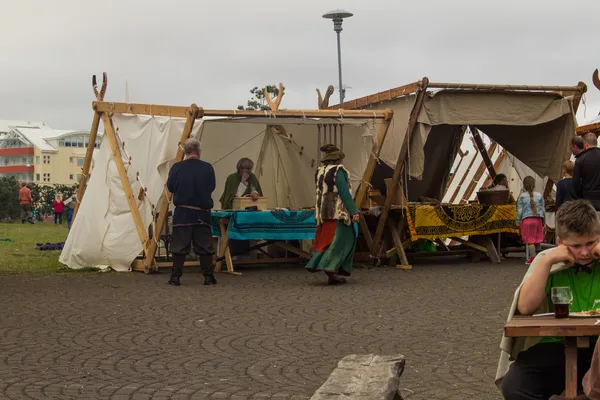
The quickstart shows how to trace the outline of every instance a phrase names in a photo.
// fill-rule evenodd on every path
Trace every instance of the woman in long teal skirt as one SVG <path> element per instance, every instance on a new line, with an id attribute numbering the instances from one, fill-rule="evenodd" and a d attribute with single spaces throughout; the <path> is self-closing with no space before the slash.
<path id="1" fill-rule="evenodd" d="M 321 159 L 323 165 L 317 169 L 315 178 L 316 184 L 316 200 L 315 217 L 317 224 L 314 245 L 314 253 L 306 268 L 309 272 L 324 271 L 328 276 L 328 284 L 334 284 L 346 283 L 346 279 L 340 276 L 350 276 L 352 269 L 357 239 L 357 224 L 360 214 L 354 203 L 351 193 L 351 185 L 348 172 L 341 163 L 345 156 L 343 152 L 334 145 L 326 144 L 319 149 L 326 154 Z"/>

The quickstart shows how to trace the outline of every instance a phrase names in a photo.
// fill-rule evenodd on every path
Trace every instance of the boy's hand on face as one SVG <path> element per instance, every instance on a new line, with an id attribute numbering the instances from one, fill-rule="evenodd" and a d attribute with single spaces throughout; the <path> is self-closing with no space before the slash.
<path id="1" fill-rule="evenodd" d="M 568 264 L 566 265 L 571 265 L 575 264 L 575 259 L 571 253 L 566 245 L 561 244 L 556 247 L 548 251 L 545 256 L 548 260 L 549 265 L 553 265 L 562 262 Z"/>
<path id="2" fill-rule="evenodd" d="M 591 252 L 593 257 L 596 259 L 600 259 L 600 242 L 598 242 L 594 247 Z"/>

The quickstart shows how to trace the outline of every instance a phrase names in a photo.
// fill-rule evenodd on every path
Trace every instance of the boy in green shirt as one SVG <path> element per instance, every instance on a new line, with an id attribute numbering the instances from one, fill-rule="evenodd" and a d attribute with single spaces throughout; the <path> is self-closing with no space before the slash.
<path id="1" fill-rule="evenodd" d="M 573 295 L 570 312 L 588 311 L 600 308 L 600 233 L 600 221 L 594 207 L 586 200 L 567 201 L 556 213 L 556 231 L 558 247 L 539 254 L 534 262 L 535 268 L 530 276 L 522 285 L 517 304 L 518 313 L 522 315 L 533 315 L 546 301 L 552 312 L 553 307 L 550 295 L 552 287 L 570 287 Z M 502 392 L 505 399 L 512 400 L 547 399 L 564 391 L 565 381 L 565 365 L 564 338 L 545 338 L 535 345 L 520 353 L 517 359 L 511 366 L 502 383 Z M 579 383 L 585 372 L 590 369 L 594 344 L 588 349 L 578 349 L 578 359 Z M 563 263 L 572 267 L 554 273 L 550 272 L 553 265 Z M 588 399 L 587 395 L 577 399 Z M 562 397 L 552 397 L 558 399 Z"/>

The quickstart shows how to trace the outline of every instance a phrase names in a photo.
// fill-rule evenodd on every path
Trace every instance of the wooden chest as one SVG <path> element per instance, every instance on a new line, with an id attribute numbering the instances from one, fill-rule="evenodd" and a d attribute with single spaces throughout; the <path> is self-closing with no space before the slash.
<path id="1" fill-rule="evenodd" d="M 258 197 L 257 201 L 253 201 L 251 197 L 234 197 L 232 208 L 235 210 L 246 209 L 247 207 L 251 207 L 256 206 L 261 211 L 267 211 L 267 199 L 264 197 Z"/>

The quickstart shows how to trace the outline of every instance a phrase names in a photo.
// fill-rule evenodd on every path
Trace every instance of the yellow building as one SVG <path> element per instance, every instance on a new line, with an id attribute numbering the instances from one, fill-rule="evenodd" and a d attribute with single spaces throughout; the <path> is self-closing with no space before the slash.
<path id="1" fill-rule="evenodd" d="M 81 178 L 81 173 L 89 138 L 89 132 L 85 131 L 59 130 L 53 129 L 42 123 L 36 123 L 17 121 L 0 121 L 0 176 L 14 176 L 20 181 L 32 182 L 43 185 L 58 184 L 71 185 L 77 183 Z M 102 137 L 99 131 L 95 146 L 98 147 Z"/>

